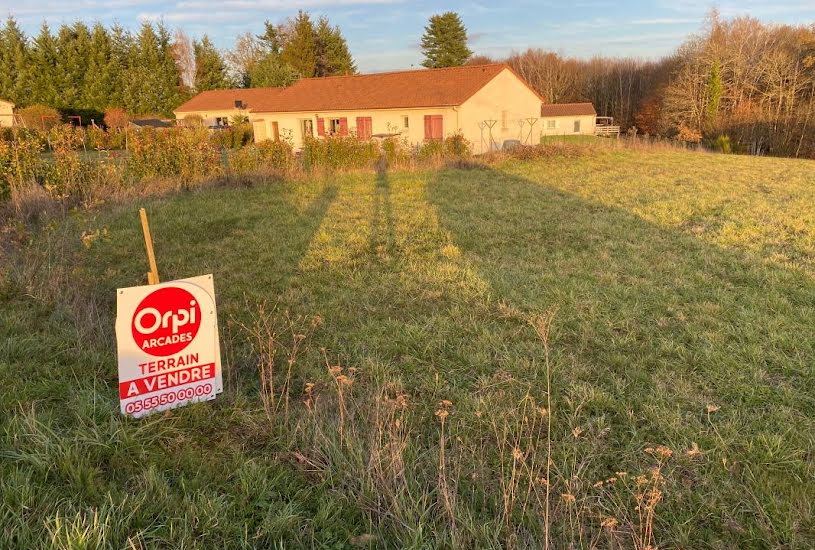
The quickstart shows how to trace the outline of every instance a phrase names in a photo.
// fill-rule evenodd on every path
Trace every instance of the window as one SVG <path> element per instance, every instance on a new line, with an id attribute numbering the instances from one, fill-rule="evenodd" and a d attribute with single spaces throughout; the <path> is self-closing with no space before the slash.
<path id="1" fill-rule="evenodd" d="M 215 121 L 215 125 L 219 127 L 225 127 L 229 126 L 229 118 L 227 117 L 216 117 Z"/>
<path id="2" fill-rule="evenodd" d="M 581 129 L 581 121 L 579 120 L 575 120 L 574 123 L 574 133 L 580 133 Z"/>
<path id="3" fill-rule="evenodd" d="M 302 135 L 303 139 L 310 138 L 314 137 L 314 130 L 313 123 L 312 119 L 302 119 L 301 122 L 301 127 Z"/>
<path id="4" fill-rule="evenodd" d="M 406 115 L 405 115 L 401 118 L 403 118 L 403 128 L 408 129 L 409 127 L 409 117 Z"/>
<path id="5" fill-rule="evenodd" d="M 335 119 L 329 119 L 329 132 L 332 134 L 339 134 L 340 132 L 341 123 L 341 119 L 337 118 Z"/>
<path id="6" fill-rule="evenodd" d="M 546 121 L 547 126 L 547 129 L 552 130 L 556 129 L 556 120 L 552 119 Z"/>
<path id="7" fill-rule="evenodd" d="M 501 128 L 504 130 L 508 129 L 508 111 L 504 110 L 501 113 Z"/>

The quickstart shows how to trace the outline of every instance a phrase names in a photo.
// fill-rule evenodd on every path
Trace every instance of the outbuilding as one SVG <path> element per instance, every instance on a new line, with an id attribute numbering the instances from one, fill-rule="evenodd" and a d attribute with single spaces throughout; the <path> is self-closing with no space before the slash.
<path id="1" fill-rule="evenodd" d="M 14 126 L 14 103 L 4 100 L 0 100 L 0 127 L 9 127 Z"/>
<path id="2" fill-rule="evenodd" d="M 542 104 L 541 109 L 542 129 L 543 135 L 594 135 L 597 115 L 592 103 L 563 103 L 559 104 Z"/>

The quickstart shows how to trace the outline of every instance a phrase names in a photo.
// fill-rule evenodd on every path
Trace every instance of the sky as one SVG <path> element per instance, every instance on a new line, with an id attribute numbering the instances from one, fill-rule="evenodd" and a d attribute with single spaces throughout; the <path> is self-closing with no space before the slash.
<path id="1" fill-rule="evenodd" d="M 461 0 L 442 2 L 423 0 L 176 0 L 161 2 L 153 0 L 27 0 L 0 0 L 0 11 L 13 15 L 30 35 L 36 33 L 43 20 L 54 26 L 79 19 L 88 22 L 100 21 L 107 25 L 116 22 L 134 30 L 144 21 L 163 21 L 171 28 L 181 28 L 195 38 L 207 33 L 219 48 L 231 48 L 236 36 L 247 31 L 260 33 L 265 19 L 278 23 L 303 9 L 316 16 L 325 15 L 343 30 L 361 73 L 419 67 L 422 58 L 419 43 L 427 18 L 436 13 L 453 10 L 460 14 L 468 30 L 471 48 L 476 53 L 498 58 L 529 47 L 543 48 L 564 54 L 582 57 L 597 55 L 654 58 L 670 53 L 690 34 L 700 29 L 706 13 L 715 5 L 724 17 L 750 15 L 766 22 L 797 24 L 815 24 L 815 0 L 729 0 L 717 2 L 702 0 L 634 0 L 615 2 L 601 0 L 543 1 L 521 0 Z"/>

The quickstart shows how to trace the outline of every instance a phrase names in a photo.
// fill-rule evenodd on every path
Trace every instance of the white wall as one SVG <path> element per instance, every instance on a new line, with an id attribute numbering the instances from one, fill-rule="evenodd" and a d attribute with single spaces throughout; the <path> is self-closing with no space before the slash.
<path id="1" fill-rule="evenodd" d="M 582 115 L 580 116 L 571 116 L 545 117 L 541 118 L 540 124 L 543 131 L 543 135 L 593 135 L 595 131 L 596 117 L 591 115 Z M 574 132 L 574 121 L 580 120 L 580 132 Z M 555 127 L 551 129 L 550 124 L 554 122 Z"/>

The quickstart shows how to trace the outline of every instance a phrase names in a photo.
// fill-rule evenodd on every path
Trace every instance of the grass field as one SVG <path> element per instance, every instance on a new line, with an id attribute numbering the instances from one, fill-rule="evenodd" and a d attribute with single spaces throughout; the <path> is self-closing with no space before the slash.
<path id="1" fill-rule="evenodd" d="M 0 295 L 0 492 L 0 548 L 463 547 L 567 548 L 813 548 L 815 540 L 815 164 L 806 161 L 602 148 L 578 156 L 504 162 L 484 169 L 337 175 L 250 188 L 218 188 L 147 200 L 162 279 L 214 273 L 224 345 L 225 393 L 215 401 L 132 422 L 118 415 L 114 328 L 115 288 L 141 284 L 146 270 L 136 204 L 78 212 L 29 236 L 28 250 L 11 265 Z M 261 387 L 258 371 L 274 372 L 275 388 Z M 292 334 L 303 334 L 299 351 L 291 351 Z"/>

